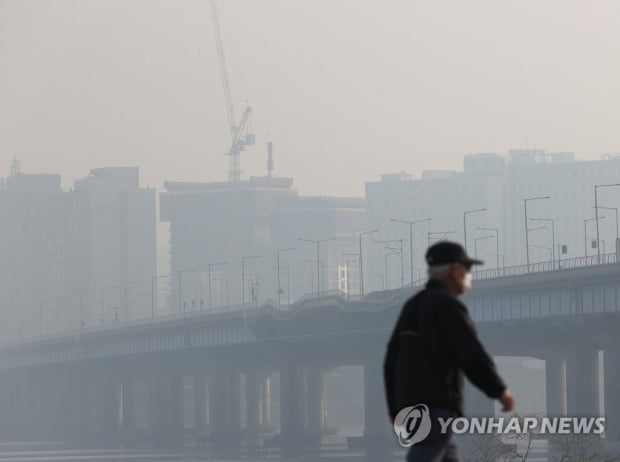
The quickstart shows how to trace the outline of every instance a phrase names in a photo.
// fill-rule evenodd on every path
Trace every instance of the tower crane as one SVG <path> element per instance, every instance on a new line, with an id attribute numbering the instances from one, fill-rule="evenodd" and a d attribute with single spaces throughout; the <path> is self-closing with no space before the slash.
<path id="1" fill-rule="evenodd" d="M 229 152 L 224 154 L 230 157 L 228 177 L 230 182 L 235 182 L 240 180 L 240 152 L 244 150 L 246 146 L 255 144 L 255 135 L 251 133 L 251 121 L 252 111 L 251 107 L 247 105 L 238 123 L 236 123 L 229 80 L 227 71 L 216 2 L 215 0 L 210 0 L 210 6 L 221 75 L 224 90 L 224 94 L 231 139 L 231 146 Z"/>

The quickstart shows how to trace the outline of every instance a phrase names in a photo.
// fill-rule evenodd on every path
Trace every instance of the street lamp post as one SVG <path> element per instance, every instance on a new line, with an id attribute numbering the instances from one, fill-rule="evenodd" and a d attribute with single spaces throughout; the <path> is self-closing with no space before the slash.
<path id="1" fill-rule="evenodd" d="M 413 241 L 412 237 L 413 233 L 413 225 L 417 223 L 431 221 L 431 218 L 427 218 L 419 220 L 412 221 L 402 220 L 391 218 L 390 221 L 400 223 L 407 224 L 409 225 L 410 257 L 410 274 L 411 284 L 413 287 Z"/>
<path id="2" fill-rule="evenodd" d="M 477 241 L 488 239 L 495 236 L 491 235 L 486 235 L 486 236 L 475 238 L 475 250 L 474 254 L 476 259 L 478 257 L 477 246 Z"/>
<path id="3" fill-rule="evenodd" d="M 401 254 L 397 251 L 390 253 L 386 253 L 384 257 L 385 261 L 385 289 L 389 291 L 389 287 L 388 268 L 388 257 Z"/>
<path id="4" fill-rule="evenodd" d="M 281 288 L 280 271 L 280 255 L 282 252 L 294 250 L 296 248 L 294 247 L 288 247 L 290 248 L 281 249 L 277 250 L 277 284 L 278 306 L 279 310 L 281 306 L 281 295 L 283 292 Z"/>
<path id="5" fill-rule="evenodd" d="M 332 238 L 320 240 L 316 240 L 301 238 L 299 238 L 300 241 L 314 243 L 316 246 L 316 252 L 317 272 L 317 293 L 321 293 L 320 280 L 320 267 L 319 263 L 320 259 L 320 244 L 329 241 L 336 240 L 336 237 L 332 237 Z"/>
<path id="6" fill-rule="evenodd" d="M 347 281 L 346 280 L 347 288 L 347 299 L 349 299 L 350 295 L 350 286 L 349 267 L 349 263 L 351 263 L 359 260 L 360 253 L 343 253 L 340 255 L 347 256 L 353 256 L 357 257 L 356 259 L 348 260 L 346 261 Z"/>
<path id="7" fill-rule="evenodd" d="M 378 229 L 370 231 L 359 233 L 359 269 L 360 275 L 359 273 L 360 283 L 360 295 L 364 297 L 364 286 L 363 267 L 363 263 L 362 240 L 362 236 L 369 234 L 375 233 L 380 231 Z"/>
<path id="8" fill-rule="evenodd" d="M 584 219 L 584 256 L 586 257 L 588 256 L 587 247 L 587 223 L 591 221 L 596 221 L 598 225 L 598 221 L 599 219 L 603 219 L 606 217 L 602 216 L 600 217 L 596 216 L 592 218 L 590 218 Z M 599 246 L 598 243 L 598 233 L 597 235 L 597 250 Z"/>
<path id="9" fill-rule="evenodd" d="M 442 240 L 445 236 L 447 234 L 452 234 L 456 233 L 456 229 L 451 231 L 435 231 L 431 232 L 431 231 L 427 232 L 427 243 L 429 247 L 431 238 L 433 239 Z M 441 236 L 437 238 L 436 236 Z"/>
<path id="10" fill-rule="evenodd" d="M 526 262 L 528 266 L 528 272 L 529 270 L 529 266 L 530 262 L 529 255 L 529 246 L 528 225 L 527 206 L 529 201 L 548 199 L 550 199 L 550 196 L 540 196 L 536 197 L 524 198 L 524 219 L 525 235 L 526 257 Z"/>
<path id="11" fill-rule="evenodd" d="M 598 263 L 600 263 L 600 246 L 598 245 L 600 237 L 599 234 L 599 226 L 598 205 L 597 194 L 598 188 L 609 187 L 615 187 L 620 186 L 620 183 L 616 184 L 611 184 L 595 185 L 594 187 L 595 211 L 596 229 L 597 251 L 597 255 Z"/>
<path id="12" fill-rule="evenodd" d="M 179 312 L 184 314 L 185 312 L 185 304 L 183 300 L 182 293 L 182 275 L 185 273 L 195 272 L 198 270 L 194 269 L 190 269 L 186 270 L 179 270 L 177 273 L 177 280 L 178 290 L 179 304 L 178 308 Z"/>
<path id="13" fill-rule="evenodd" d="M 101 290 L 101 322 L 102 326 L 105 326 L 105 312 L 104 295 L 106 290 L 117 288 L 117 286 L 108 286 L 106 287 L 102 287 Z"/>
<path id="14" fill-rule="evenodd" d="M 350 260 L 346 260 L 345 264 L 346 268 L 346 278 L 347 296 L 347 300 L 351 299 L 350 298 L 350 281 L 349 272 L 350 264 L 358 260 L 356 259 L 352 259 Z"/>
<path id="15" fill-rule="evenodd" d="M 480 208 L 480 209 L 471 210 L 463 212 L 463 223 L 464 241 L 464 245 L 466 253 L 468 251 L 467 234 L 467 223 L 466 221 L 467 215 L 472 214 L 478 212 L 486 211 L 488 209 L 484 208 Z"/>
<path id="16" fill-rule="evenodd" d="M 383 243 L 386 250 L 390 250 L 394 252 L 394 255 L 399 255 L 401 264 L 401 287 L 405 286 L 404 285 L 404 274 L 403 251 L 403 242 L 402 237 L 401 239 L 372 241 L 375 243 Z M 400 247 L 395 248 L 388 245 L 393 242 L 398 242 Z"/>
<path id="17" fill-rule="evenodd" d="M 549 251 L 549 256 L 551 260 L 553 257 L 554 252 L 550 247 L 537 245 L 531 245 L 531 247 L 536 248 L 544 249 L 548 251 Z"/>
<path id="18" fill-rule="evenodd" d="M 528 228 L 527 232 L 528 234 L 534 231 L 545 229 L 549 228 L 546 226 L 538 226 L 540 227 Z M 534 247 L 536 246 L 530 245 L 528 243 L 529 247 Z M 528 270 L 529 272 L 529 268 L 528 266 Z"/>
<path id="19" fill-rule="evenodd" d="M 210 312 L 212 309 L 212 275 L 211 277 L 213 267 L 218 266 L 226 265 L 226 262 L 219 262 L 215 263 L 209 263 L 208 266 L 208 294 L 209 292 L 208 299 L 208 306 Z M 202 303 L 201 305 L 201 310 L 202 308 Z"/>
<path id="20" fill-rule="evenodd" d="M 532 218 L 529 220 L 533 221 L 537 221 L 550 222 L 552 226 L 552 261 L 556 261 L 555 246 L 556 248 L 555 241 L 555 219 L 549 218 Z"/>
<path id="21" fill-rule="evenodd" d="M 476 229 L 481 230 L 493 231 L 495 233 L 496 241 L 496 255 L 495 253 L 496 259 L 496 268 L 499 269 L 499 228 L 487 227 L 479 227 Z"/>
<path id="22" fill-rule="evenodd" d="M 154 315 L 155 299 L 156 299 L 155 292 L 155 283 L 156 279 L 165 278 L 165 277 L 169 277 L 169 275 L 154 275 L 153 277 L 152 275 L 151 294 L 151 321 L 155 320 L 154 319 Z"/>
<path id="23" fill-rule="evenodd" d="M 128 322 L 129 318 L 129 308 L 130 310 L 129 297 L 128 286 L 131 284 L 140 284 L 143 282 L 141 281 L 134 280 L 132 281 L 125 281 L 124 284 L 124 293 L 125 317 L 125 322 Z"/>
<path id="24" fill-rule="evenodd" d="M 615 250 L 616 254 L 618 254 L 619 246 L 618 248 L 619 243 L 618 242 L 620 236 L 619 235 L 618 211 L 618 207 L 609 207 L 599 206 L 596 208 L 601 209 L 613 210 L 615 212 L 616 224 L 616 231 Z"/>
<path id="25" fill-rule="evenodd" d="M 242 305 L 244 312 L 244 317 L 245 315 L 245 264 L 246 260 L 262 258 L 261 256 L 243 256 L 242 259 L 242 269 L 241 273 L 242 279 Z"/>

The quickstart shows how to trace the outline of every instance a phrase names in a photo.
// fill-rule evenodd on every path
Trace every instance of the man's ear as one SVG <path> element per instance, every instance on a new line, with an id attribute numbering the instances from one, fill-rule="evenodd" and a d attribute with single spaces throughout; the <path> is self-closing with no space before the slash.
<path id="1" fill-rule="evenodd" d="M 449 274 L 452 279 L 458 279 L 459 275 L 458 274 L 459 268 L 458 270 L 458 265 L 454 264 L 451 264 L 449 268 Z"/>

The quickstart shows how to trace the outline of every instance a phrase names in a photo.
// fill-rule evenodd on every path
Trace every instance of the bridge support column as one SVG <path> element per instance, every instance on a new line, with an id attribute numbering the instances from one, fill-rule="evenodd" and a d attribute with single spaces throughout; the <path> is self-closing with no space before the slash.
<path id="1" fill-rule="evenodd" d="M 393 431 L 390 421 L 385 398 L 383 375 L 382 358 L 374 358 L 364 363 L 364 438 L 367 448 L 378 448 L 392 446 L 395 437 Z"/>
<path id="2" fill-rule="evenodd" d="M 121 394 L 121 427 L 124 434 L 126 436 L 134 433 L 136 429 L 136 418 L 134 381 L 132 376 L 125 374 L 122 379 L 120 392 Z"/>
<path id="3" fill-rule="evenodd" d="M 209 421 L 210 434 L 213 439 L 224 439 L 227 435 L 227 428 L 226 399 L 228 391 L 227 388 L 227 380 L 223 370 L 217 370 L 212 371 L 208 378 L 208 385 L 209 389 L 208 400 L 208 405 L 210 410 Z"/>
<path id="4" fill-rule="evenodd" d="M 170 418 L 169 427 L 170 434 L 173 436 L 181 436 L 185 430 L 185 416 L 184 412 L 185 394 L 185 377 L 183 373 L 178 371 L 173 371 L 169 378 L 169 414 Z"/>
<path id="5" fill-rule="evenodd" d="M 267 432 L 272 432 L 273 430 L 271 419 L 271 376 L 270 372 L 265 372 L 260 375 L 260 391 L 261 395 L 260 397 L 261 403 L 260 407 L 261 415 L 261 430 Z"/>
<path id="6" fill-rule="evenodd" d="M 199 372 L 194 374 L 193 379 L 194 405 L 194 430 L 196 436 L 204 436 L 207 431 L 207 423 L 208 419 L 207 402 L 206 378 L 205 373 Z"/>
<path id="7" fill-rule="evenodd" d="M 599 370 L 598 351 L 592 348 L 584 347 L 575 349 L 570 352 L 566 359 L 567 393 L 568 414 L 571 416 L 580 416 L 592 417 L 600 415 L 599 378 Z"/>
<path id="8" fill-rule="evenodd" d="M 101 371 L 97 374 L 97 378 L 94 387 L 95 416 L 96 424 L 96 433 L 102 437 L 110 437 L 115 435 L 118 431 L 119 419 L 119 408 L 120 410 L 118 383 L 115 376 L 109 371 Z"/>
<path id="9" fill-rule="evenodd" d="M 13 383 L 11 398 L 14 403 L 14 411 L 12 414 L 12 423 L 14 432 L 19 439 L 27 439 L 32 437 L 32 429 L 34 425 L 33 418 L 34 393 L 32 383 L 28 378 L 29 374 L 23 372 L 19 372 L 16 379 Z"/>
<path id="10" fill-rule="evenodd" d="M 307 366 L 306 376 L 307 384 L 307 413 L 308 435 L 312 440 L 312 442 L 320 444 L 326 428 L 326 410 L 325 387 L 325 372 L 321 366 L 317 364 L 312 364 Z"/>
<path id="11" fill-rule="evenodd" d="M 37 391 L 37 396 L 39 411 L 38 438 L 51 439 L 56 435 L 52 434 L 57 431 L 55 418 L 58 416 L 59 409 L 57 399 L 57 391 L 55 385 L 55 379 L 54 374 L 45 369 L 40 374 L 40 379 L 36 385 Z M 6 396 L 11 400 L 8 411 L 9 420 L 13 422 L 13 414 L 15 405 L 10 394 Z M 9 432 L 3 432 L 5 435 Z M 13 384 L 11 382 L 11 389 Z"/>
<path id="12" fill-rule="evenodd" d="M 229 391 L 228 398 L 228 427 L 231 437 L 235 438 L 235 435 L 239 435 L 241 430 L 241 382 L 240 371 L 236 369 L 232 369 L 227 373 L 228 381 L 228 387 Z"/>
<path id="13" fill-rule="evenodd" d="M 303 438 L 305 428 L 306 416 L 306 403 L 305 370 L 302 364 L 296 360 L 290 359 L 280 368 L 280 416 L 282 445 L 294 445 L 300 443 Z"/>
<path id="14" fill-rule="evenodd" d="M 616 442 L 620 442 L 620 396 L 618 392 L 620 389 L 620 348 L 608 348 L 604 350 L 604 383 L 605 429 L 606 427 L 605 436 L 606 440 Z"/>
<path id="15" fill-rule="evenodd" d="M 184 432 L 184 375 L 175 370 L 166 370 L 162 371 L 157 371 L 151 376 L 149 418 L 150 424 L 153 433 L 156 438 L 162 440 L 179 437 Z"/>
<path id="16" fill-rule="evenodd" d="M 11 430 L 13 408 L 11 396 L 12 382 L 12 377 L 9 377 L 7 373 L 0 375 L 0 432 L 8 438 L 10 437 L 10 428 Z"/>
<path id="17" fill-rule="evenodd" d="M 152 372 L 150 376 L 149 391 L 149 429 L 152 437 L 156 441 L 165 436 L 168 428 L 168 401 L 167 384 L 163 374 Z"/>
<path id="18" fill-rule="evenodd" d="M 65 423 L 64 433 L 66 437 L 72 440 L 79 440 L 91 435 L 95 432 L 93 413 L 93 406 L 91 392 L 91 377 L 87 366 L 81 366 L 78 368 L 68 368 L 58 375 L 59 382 L 55 385 L 60 387 L 62 395 L 61 405 L 62 407 L 61 414 Z M 43 389 L 39 389 L 39 393 L 46 393 L 45 381 Z M 58 414 L 52 415 L 52 419 L 58 420 Z"/>
<path id="19" fill-rule="evenodd" d="M 246 398 L 247 426 L 248 444 L 255 445 L 258 443 L 258 435 L 260 430 L 262 413 L 261 412 L 261 391 L 259 375 L 257 368 L 251 368 L 246 371 Z"/>
<path id="20" fill-rule="evenodd" d="M 546 414 L 550 417 L 558 417 L 567 416 L 567 404 L 566 361 L 558 354 L 550 354 L 545 359 L 546 398 Z"/>

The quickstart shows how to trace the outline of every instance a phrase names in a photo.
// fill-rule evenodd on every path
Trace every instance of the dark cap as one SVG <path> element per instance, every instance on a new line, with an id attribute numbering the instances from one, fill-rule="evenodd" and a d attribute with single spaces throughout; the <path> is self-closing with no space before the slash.
<path id="1" fill-rule="evenodd" d="M 473 259 L 469 257 L 461 245 L 455 242 L 447 241 L 441 241 L 434 244 L 428 248 L 425 258 L 428 265 L 433 266 L 456 263 L 460 263 L 468 267 L 475 265 L 483 264 L 483 261 L 477 259 Z"/>

